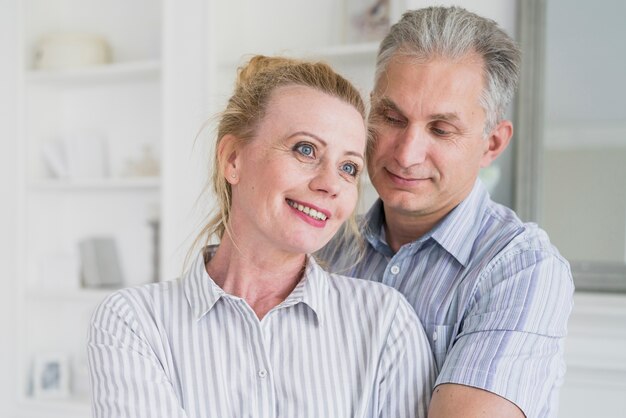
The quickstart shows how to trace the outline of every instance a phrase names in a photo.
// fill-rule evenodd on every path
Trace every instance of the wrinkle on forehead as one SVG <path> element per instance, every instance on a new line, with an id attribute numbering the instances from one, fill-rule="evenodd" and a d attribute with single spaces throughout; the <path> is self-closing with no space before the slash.
<path id="1" fill-rule="evenodd" d="M 452 120 L 460 118 L 456 108 L 460 99 L 470 96 L 475 96 L 476 104 L 481 107 L 481 95 L 484 85 L 483 66 L 483 60 L 478 54 L 472 53 L 459 58 L 452 59 L 447 57 L 438 56 L 425 59 L 409 55 L 396 55 L 389 61 L 386 70 L 378 81 L 372 93 L 372 104 L 381 103 L 404 113 L 412 113 L 416 108 L 424 109 L 436 119 L 445 120 Z M 434 109 L 428 107 L 438 101 L 438 108 Z M 480 91 L 476 91 L 475 81 L 479 82 Z M 455 73 L 463 75 L 465 79 L 460 79 Z M 445 74 L 453 75 L 445 78 Z M 419 90 L 414 87 L 419 85 Z M 415 72 L 410 71 L 414 68 Z"/>

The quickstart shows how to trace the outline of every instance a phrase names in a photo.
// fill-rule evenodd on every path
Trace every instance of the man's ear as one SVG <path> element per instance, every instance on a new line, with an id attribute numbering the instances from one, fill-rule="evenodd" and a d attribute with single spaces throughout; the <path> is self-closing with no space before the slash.
<path id="1" fill-rule="evenodd" d="M 488 146 L 482 157 L 480 167 L 483 168 L 488 166 L 507 148 L 513 134 L 513 126 L 510 120 L 501 120 L 498 124 L 491 132 L 487 138 Z"/>
<path id="2" fill-rule="evenodd" d="M 239 183 L 240 153 L 240 146 L 239 148 L 240 141 L 234 135 L 228 134 L 222 137 L 218 146 L 218 154 L 219 168 L 226 181 L 232 185 Z"/>

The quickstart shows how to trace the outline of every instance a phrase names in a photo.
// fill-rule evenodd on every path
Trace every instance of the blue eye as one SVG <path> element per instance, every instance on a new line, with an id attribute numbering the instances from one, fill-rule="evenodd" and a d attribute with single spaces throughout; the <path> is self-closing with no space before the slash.
<path id="1" fill-rule="evenodd" d="M 341 166 L 341 171 L 351 176 L 356 177 L 358 170 L 357 166 L 355 164 L 351 163 L 346 163 Z"/>
<path id="2" fill-rule="evenodd" d="M 294 149 L 301 154 L 307 157 L 314 157 L 314 153 L 315 149 L 314 148 L 311 144 L 307 143 L 300 143 L 296 145 Z"/>

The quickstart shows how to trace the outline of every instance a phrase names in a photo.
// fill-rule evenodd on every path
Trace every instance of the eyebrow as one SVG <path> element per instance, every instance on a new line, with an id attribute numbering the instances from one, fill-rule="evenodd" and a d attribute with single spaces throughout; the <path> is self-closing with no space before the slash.
<path id="1" fill-rule="evenodd" d="M 291 138 L 300 135 L 302 135 L 310 137 L 321 143 L 324 147 L 328 147 L 328 143 L 324 140 L 318 136 L 309 132 L 305 131 L 298 131 L 288 136 L 287 138 Z M 346 150 L 345 155 L 355 156 L 363 160 L 364 160 L 364 156 L 360 153 L 353 151 L 347 151 Z"/>
<path id="2" fill-rule="evenodd" d="M 437 113 L 429 115 L 429 120 L 440 120 L 448 122 L 455 122 L 460 120 L 460 118 L 456 112 L 446 112 L 442 113 Z M 395 102 L 387 97 L 383 97 L 378 100 L 378 104 L 376 107 L 380 106 L 387 109 L 390 109 L 399 113 L 404 117 L 406 117 L 404 112 L 399 108 Z"/>

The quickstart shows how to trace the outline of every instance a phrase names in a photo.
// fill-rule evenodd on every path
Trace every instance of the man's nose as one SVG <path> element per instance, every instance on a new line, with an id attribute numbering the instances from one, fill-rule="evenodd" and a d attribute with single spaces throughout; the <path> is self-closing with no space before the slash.
<path id="1" fill-rule="evenodd" d="M 414 165 L 423 163 L 426 159 L 428 144 L 430 139 L 423 130 L 418 127 L 409 127 L 402 132 L 398 134 L 394 145 L 393 156 L 397 164 L 403 168 L 408 168 Z"/>

